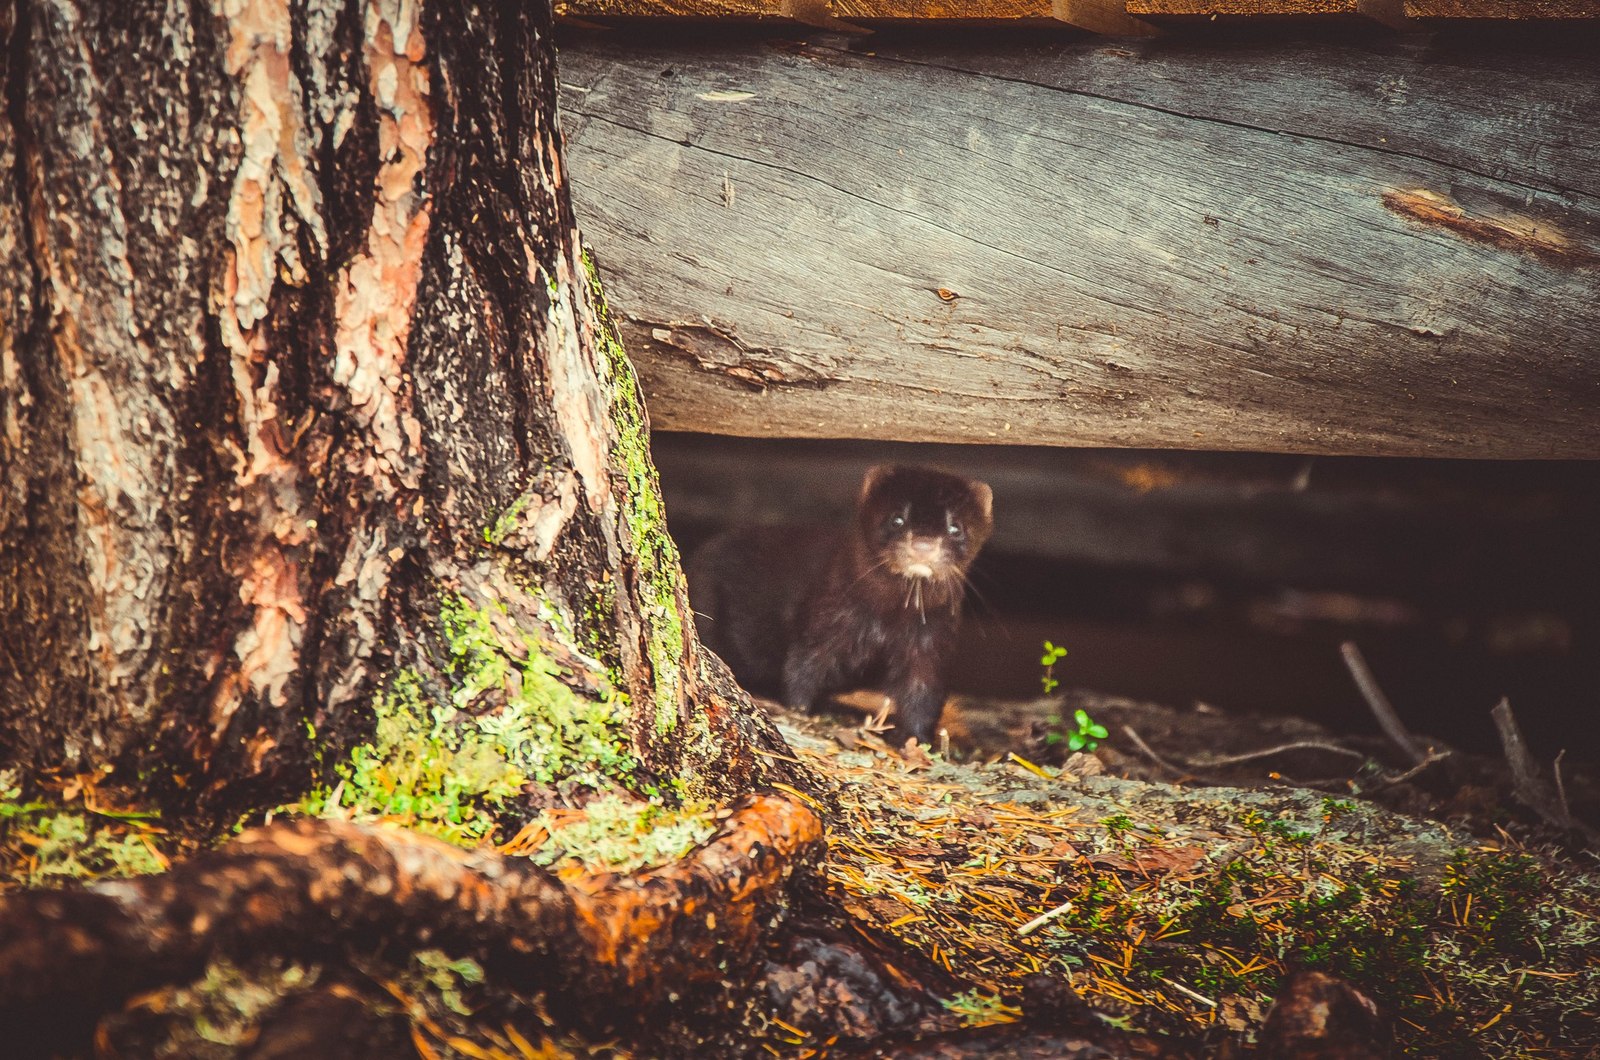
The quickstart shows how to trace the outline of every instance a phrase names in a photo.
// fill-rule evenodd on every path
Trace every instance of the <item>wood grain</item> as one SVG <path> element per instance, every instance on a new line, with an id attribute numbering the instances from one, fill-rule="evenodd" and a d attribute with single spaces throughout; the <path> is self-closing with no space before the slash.
<path id="1" fill-rule="evenodd" d="M 785 15 L 785 0 L 558 0 L 554 9 L 558 17 L 597 18 L 672 17 L 679 18 L 728 18 L 780 16 Z"/>
<path id="2" fill-rule="evenodd" d="M 753 19 L 776 17 L 819 26 L 851 25 L 855 22 L 980 23 L 996 25 L 1037 24 L 1043 26 L 1062 23 L 1101 34 L 1134 36 L 1155 34 L 1152 24 L 1130 16 L 1121 0 L 897 0 L 559 0 L 555 10 L 561 18 L 587 20 L 682 18 Z"/>
<path id="3" fill-rule="evenodd" d="M 1152 32 L 1142 18 L 1180 18 L 1360 15 L 1398 25 L 1405 17 L 1516 20 L 1600 18 L 1600 8 L 1587 0 L 1125 0 L 952 0 L 559 0 L 555 9 L 559 17 L 584 19 L 641 18 L 713 18 L 730 19 L 780 17 L 822 25 L 830 20 L 1004 22 L 1022 20 L 1056 20 L 1106 34 L 1136 34 Z"/>
<path id="4" fill-rule="evenodd" d="M 841 18 L 904 20 L 945 20 L 954 19 L 1003 20 L 1030 19 L 1049 20 L 1052 16 L 1052 0 L 935 0 L 931 2 L 917 2 L 913 0 L 830 0 L 830 7 L 833 14 Z"/>
<path id="5" fill-rule="evenodd" d="M 656 48 L 634 37 L 574 38 L 564 47 L 564 107 L 579 220 L 596 249 L 659 426 L 734 434 L 1507 458 L 1600 456 L 1600 150 L 1600 76 L 1580 53 L 1461 47 L 1421 37 L 1361 44 L 1062 42 L 1047 44 L 879 42 L 872 54 L 825 46 L 706 42 Z"/>
<path id="6" fill-rule="evenodd" d="M 1600 7 L 1591 0 L 1405 0 L 1406 15 L 1417 18 L 1483 19 L 1507 20 L 1582 19 L 1588 20 L 1600 19 Z"/>
<path id="7" fill-rule="evenodd" d="M 1320 15 L 1357 13 L 1358 0 L 1127 0 L 1126 8 L 1132 14 L 1144 16 L 1187 16 L 1191 17 L 1238 16 Z"/>
<path id="8" fill-rule="evenodd" d="M 1180 23 L 1216 19 L 1270 19 L 1303 18 L 1369 19 L 1396 28 L 1406 27 L 1406 17 L 1403 0 L 1127 0 L 1125 10 L 1129 16 L 1152 20 L 1155 25 L 1175 21 Z"/>

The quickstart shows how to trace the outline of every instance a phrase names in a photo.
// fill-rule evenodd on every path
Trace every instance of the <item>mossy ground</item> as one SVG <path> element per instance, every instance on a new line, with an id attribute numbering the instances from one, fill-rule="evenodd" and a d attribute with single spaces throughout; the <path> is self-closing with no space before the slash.
<path id="1" fill-rule="evenodd" d="M 65 778 L 46 778 L 35 797 L 24 799 L 21 784 L 15 775 L 0 770 L 0 885 L 45 887 L 104 878 L 120 878 L 164 871 L 180 842 L 163 830 L 155 814 L 127 807 L 98 789 L 104 774 Z"/>
<path id="2" fill-rule="evenodd" d="M 658 800 L 642 800 L 612 794 L 592 801 L 581 810 L 545 810 L 538 814 L 504 850 L 509 853 L 524 853 L 537 863 L 567 874 L 587 875 L 598 872 L 625 873 L 669 863 L 682 857 L 717 831 L 710 804 L 695 802 L 668 808 Z"/>
<path id="3" fill-rule="evenodd" d="M 1349 979 L 1392 1013 L 1405 1056 L 1576 1057 L 1600 1038 L 1600 875 L 1549 851 L 1480 843 L 1430 824 L 1395 817 L 1367 803 L 1303 790 L 1186 789 L 1102 777 L 1078 778 L 1002 763 L 922 768 L 871 750 L 842 751 L 805 731 L 785 728 L 798 755 L 830 781 L 840 806 L 826 871 L 864 931 L 896 938 L 976 986 L 950 1003 L 971 1024 L 1015 1019 L 1022 978 L 1039 972 L 1065 978 L 1092 1005 L 1133 1029 L 1221 1037 L 1247 1034 L 1258 1025 L 1283 977 L 1296 967 L 1320 968 Z"/>

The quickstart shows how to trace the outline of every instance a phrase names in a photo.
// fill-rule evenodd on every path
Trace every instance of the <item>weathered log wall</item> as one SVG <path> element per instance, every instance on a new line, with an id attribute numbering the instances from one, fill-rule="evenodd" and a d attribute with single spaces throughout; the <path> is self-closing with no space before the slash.
<path id="1" fill-rule="evenodd" d="M 562 50 L 564 122 L 581 226 L 597 250 L 659 426 L 730 434 L 1502 458 L 1600 457 L 1600 70 L 1585 49 L 1551 39 L 1502 47 L 1438 34 L 1322 41 L 1106 41 L 1037 36 L 788 41 L 643 35 L 569 33 Z"/>
<path id="2" fill-rule="evenodd" d="M 1416 26 L 1415 20 L 1557 21 L 1600 18 L 1600 12 L 1587 0 L 934 0 L 633 0 L 557 0 L 557 14 L 578 19 L 779 19 L 815 25 L 850 23 L 1066 24 L 1093 32 L 1120 35 L 1149 32 L 1162 25 L 1222 19 L 1238 22 L 1267 19 L 1328 25 L 1360 18 L 1395 27 Z"/>

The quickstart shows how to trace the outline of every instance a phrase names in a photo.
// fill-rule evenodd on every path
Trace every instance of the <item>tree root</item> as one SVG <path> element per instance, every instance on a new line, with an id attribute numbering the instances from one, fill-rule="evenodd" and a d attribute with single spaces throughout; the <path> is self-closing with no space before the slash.
<path id="1" fill-rule="evenodd" d="M 380 825 L 305 819 L 262 827 L 158 876 L 95 883 L 79 890 L 17 892 L 0 896 L 0 1029 L 42 1043 L 60 1034 L 64 1003 L 85 1015 L 102 1013 L 137 991 L 195 978 L 215 954 L 315 956 L 346 946 L 401 950 L 428 946 L 475 954 L 507 987 L 546 991 L 555 1004 L 594 1026 L 647 1020 L 662 1007 L 699 988 L 739 982 L 741 974 L 759 968 L 772 923 L 787 911 L 790 876 L 823 850 L 821 822 L 808 808 L 776 796 L 750 796 L 721 811 L 722 825 L 713 837 L 679 862 L 625 876 L 606 873 L 566 880 L 528 862 L 484 850 L 466 851 L 418 834 Z"/>

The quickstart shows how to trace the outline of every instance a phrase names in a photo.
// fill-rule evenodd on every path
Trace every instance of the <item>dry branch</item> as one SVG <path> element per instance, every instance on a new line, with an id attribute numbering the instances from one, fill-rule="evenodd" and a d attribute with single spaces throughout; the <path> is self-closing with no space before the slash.
<path id="1" fill-rule="evenodd" d="M 1513 780 L 1513 793 L 1515 798 L 1537 814 L 1546 822 L 1557 827 L 1579 833 L 1591 847 L 1600 847 L 1600 833 L 1573 817 L 1566 803 L 1564 787 L 1559 771 L 1560 755 L 1553 766 L 1558 791 L 1552 792 L 1528 748 L 1511 708 L 1508 698 L 1502 697 L 1491 712 Z"/>
<path id="2" fill-rule="evenodd" d="M 1386 736 L 1415 765 L 1419 765 L 1429 758 L 1428 753 L 1421 749 L 1399 718 L 1354 641 L 1347 641 L 1341 644 L 1341 653 L 1353 679 Z"/>
<path id="3" fill-rule="evenodd" d="M 793 870 L 821 851 L 821 823 L 810 810 L 783 798 L 753 795 L 724 810 L 720 831 L 680 862 L 626 876 L 605 874 L 563 880 L 532 863 L 483 850 L 467 851 L 396 827 L 304 819 L 260 828 L 158 876 L 97 883 L 78 891 L 23 891 L 0 896 L 0 1027 L 45 1032 L 58 1002 L 107 1007 L 141 989 L 196 976 L 215 954 L 303 953 L 354 944 L 367 948 L 435 946 L 476 954 L 507 986 L 547 990 L 579 1012 L 644 1019 L 671 994 L 718 981 L 741 982 L 738 972 L 754 967 Z"/>
<path id="4" fill-rule="evenodd" d="M 1177 778 L 1190 777 L 1199 777 L 1194 771 L 1169 761 L 1160 755 L 1130 726 L 1123 726 L 1123 732 L 1141 753 L 1142 753 L 1158 766 Z"/>

